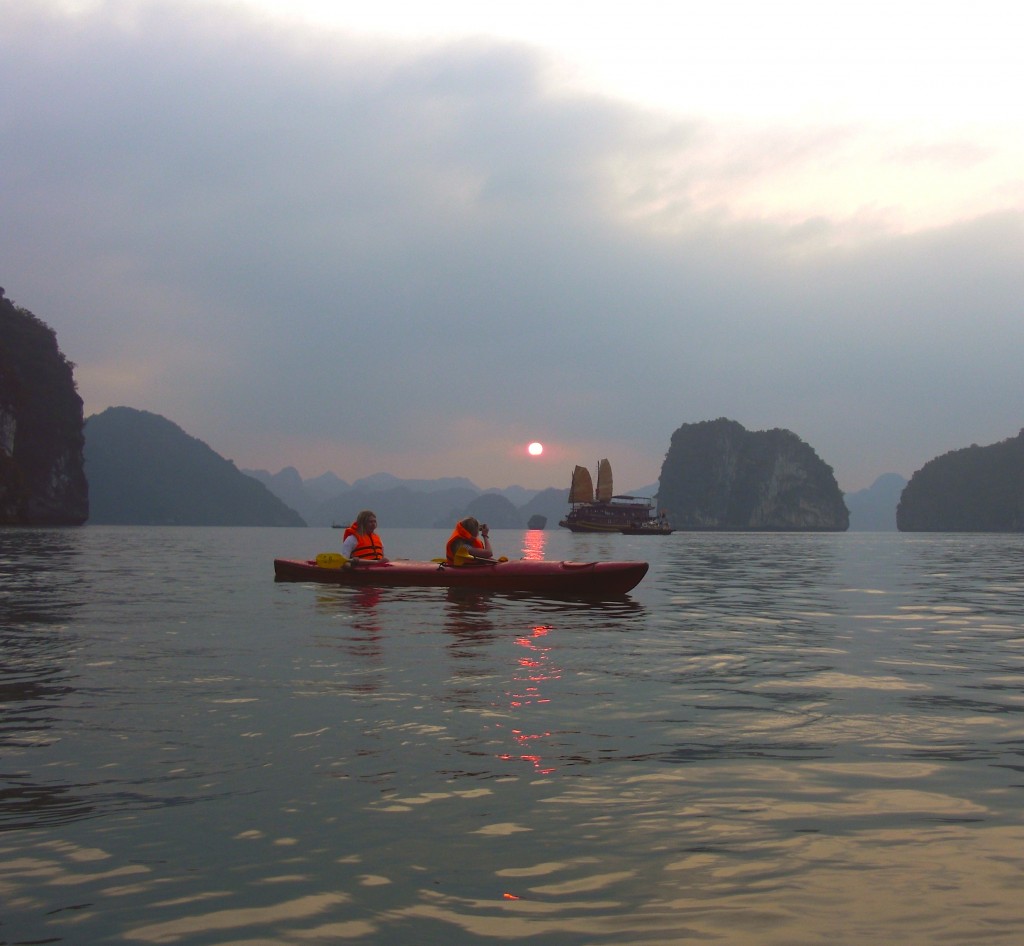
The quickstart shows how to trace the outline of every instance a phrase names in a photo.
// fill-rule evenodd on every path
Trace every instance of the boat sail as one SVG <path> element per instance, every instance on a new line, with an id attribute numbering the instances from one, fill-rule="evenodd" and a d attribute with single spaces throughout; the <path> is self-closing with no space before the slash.
<path id="1" fill-rule="evenodd" d="M 596 494 L 596 501 L 602 503 L 607 503 L 611 501 L 613 494 L 613 478 L 610 464 L 607 459 L 603 459 L 599 461 L 598 470 L 598 476 Z"/>
<path id="2" fill-rule="evenodd" d="M 590 474 L 584 467 L 576 466 L 573 471 L 569 495 L 570 511 L 558 524 L 575 532 L 628 532 L 632 534 L 670 534 L 672 530 L 663 514 L 655 517 L 652 500 L 638 497 L 614 495 L 612 471 L 609 460 L 603 458 L 598 465 L 597 488 L 595 492 Z"/>
<path id="3" fill-rule="evenodd" d="M 570 504 L 583 503 L 593 503 L 595 496 L 593 483 L 589 471 L 584 467 L 578 465 L 573 469 L 569 498 Z"/>

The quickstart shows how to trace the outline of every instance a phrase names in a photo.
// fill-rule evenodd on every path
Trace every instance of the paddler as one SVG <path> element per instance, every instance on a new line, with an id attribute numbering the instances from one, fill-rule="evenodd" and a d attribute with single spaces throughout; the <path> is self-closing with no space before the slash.
<path id="1" fill-rule="evenodd" d="M 352 565 L 379 564 L 386 564 L 388 560 L 383 553 L 382 541 L 376 533 L 377 517 L 372 510 L 363 510 L 358 513 L 354 522 L 345 529 L 342 547 L 342 553 Z"/>
<path id="2" fill-rule="evenodd" d="M 481 525 L 475 517 L 466 517 L 458 522 L 446 545 L 446 559 L 449 565 L 469 565 L 493 563 L 495 559 L 489 540 L 489 530 L 487 524 Z"/>

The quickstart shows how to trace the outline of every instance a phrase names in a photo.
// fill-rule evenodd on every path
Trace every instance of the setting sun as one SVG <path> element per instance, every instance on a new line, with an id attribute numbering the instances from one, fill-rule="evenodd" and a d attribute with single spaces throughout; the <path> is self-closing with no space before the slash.
<path id="1" fill-rule="evenodd" d="M 542 454 L 544 449 L 542 444 L 538 442 L 531 442 L 528 447 L 528 451 L 531 456 L 538 456 Z"/>

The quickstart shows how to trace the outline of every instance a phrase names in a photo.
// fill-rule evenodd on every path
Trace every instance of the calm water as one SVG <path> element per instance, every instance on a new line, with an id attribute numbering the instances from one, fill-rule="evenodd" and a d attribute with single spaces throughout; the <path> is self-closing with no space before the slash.
<path id="1" fill-rule="evenodd" d="M 358 590 L 273 582 L 271 558 L 337 549 L 341 534 L 328 530 L 86 528 L 74 530 L 0 530 L 0 944 L 595 944 L 1021 944 L 1024 934 L 1024 537 L 898 534 L 593 536 L 495 531 L 495 548 L 513 557 L 649 559 L 652 571 L 631 597 L 600 604 L 424 589 Z M 429 557 L 439 552 L 447 533 L 382 529 L 391 556 Z"/>

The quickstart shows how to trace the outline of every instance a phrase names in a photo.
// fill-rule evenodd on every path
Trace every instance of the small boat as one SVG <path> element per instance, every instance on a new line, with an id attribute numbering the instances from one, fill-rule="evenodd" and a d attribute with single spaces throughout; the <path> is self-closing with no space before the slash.
<path id="1" fill-rule="evenodd" d="M 626 534 L 667 534 L 663 528 L 652 529 L 659 521 L 654 514 L 654 505 L 652 500 L 640 497 L 613 494 L 613 479 L 609 461 L 603 458 L 598 465 L 598 478 L 596 491 L 589 472 L 586 468 L 578 465 L 573 470 L 569 496 L 570 512 L 559 522 L 560 526 L 575 532 L 589 532 L 620 533 L 632 530 Z"/>
<path id="2" fill-rule="evenodd" d="M 624 527 L 619 530 L 622 534 L 629 535 L 671 535 L 673 531 L 666 518 L 660 518 L 632 524 Z"/>
<path id="3" fill-rule="evenodd" d="M 669 522 L 666 511 L 662 510 L 656 518 L 649 518 L 637 520 L 623 527 L 619 530 L 622 534 L 631 535 L 670 535 L 674 531 Z"/>
<path id="4" fill-rule="evenodd" d="M 534 560 L 500 561 L 473 566 L 451 566 L 445 563 L 397 560 L 382 564 L 365 565 L 354 568 L 320 565 L 317 560 L 274 559 L 275 581 L 314 582 L 359 586 L 396 586 L 472 588 L 486 590 L 594 597 L 616 597 L 628 593 L 643 579 L 650 565 L 644 561 L 593 561 L 589 562 Z"/>

